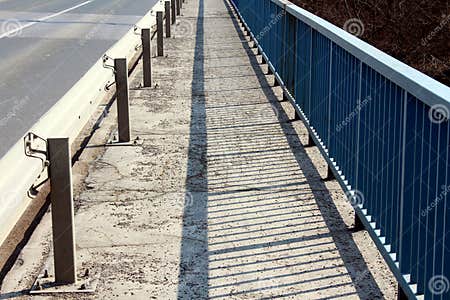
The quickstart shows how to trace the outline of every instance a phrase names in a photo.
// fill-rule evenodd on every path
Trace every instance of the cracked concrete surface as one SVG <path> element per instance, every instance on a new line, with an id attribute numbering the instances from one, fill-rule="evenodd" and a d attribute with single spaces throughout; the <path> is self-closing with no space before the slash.
<path id="1" fill-rule="evenodd" d="M 336 181 L 323 182 L 327 167 L 316 148 L 304 148 L 308 133 L 300 121 L 293 121 L 293 110 L 289 103 L 281 101 L 281 89 L 272 87 L 273 76 L 265 76 L 266 66 L 261 66 L 234 19 L 228 4 L 221 0 L 189 0 L 183 8 L 183 15 L 173 30 L 174 38 L 165 39 L 166 57 L 153 58 L 155 88 L 139 88 L 142 77 L 141 65 L 134 73 L 130 84 L 132 136 L 142 142 L 128 146 L 104 146 L 100 141 L 110 134 L 109 127 L 115 122 L 113 109 L 81 158 L 89 165 L 89 173 L 76 200 L 76 240 L 79 269 L 89 268 L 99 281 L 96 292 L 90 295 L 69 294 L 53 298 L 138 299 L 338 299 L 394 299 L 396 295 L 395 281 L 366 231 L 352 232 L 353 211 Z M 3 296 L 23 298 L 46 260 L 47 251 L 33 251 L 29 248 L 49 247 L 50 223 L 47 215 L 26 248 L 2 287 Z M 96 148 L 102 148 L 95 160 L 87 160 Z"/>

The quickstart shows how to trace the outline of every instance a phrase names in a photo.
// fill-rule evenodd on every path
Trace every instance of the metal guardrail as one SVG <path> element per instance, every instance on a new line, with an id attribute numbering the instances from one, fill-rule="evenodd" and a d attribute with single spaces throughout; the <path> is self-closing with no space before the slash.
<path id="1" fill-rule="evenodd" d="M 99 104 L 109 92 L 104 89 L 114 82 L 115 73 L 104 67 L 104 58 L 100 58 L 77 83 L 34 125 L 28 131 L 34 134 L 24 136 L 24 140 L 19 140 L 0 160 L 0 169 L 4 171 L 0 175 L 0 245 L 4 242 L 9 233 L 33 199 L 25 196 L 43 170 L 43 163 L 46 159 L 45 155 L 46 147 L 40 140 L 32 137 L 53 137 L 57 136 L 68 137 L 72 143 L 97 109 Z M 137 45 L 141 45 L 141 36 L 134 33 L 136 28 L 152 28 L 156 26 L 156 11 L 164 11 L 164 1 L 159 1 L 149 12 L 114 45 L 106 52 L 108 57 L 123 57 L 131 60 L 136 53 Z"/>
<path id="2" fill-rule="evenodd" d="M 450 201 L 450 160 L 449 156 L 450 134 L 449 122 L 450 108 L 450 88 L 408 66 L 341 29 L 287 1 L 275 0 L 230 0 L 269 67 L 282 87 L 285 95 L 293 104 L 298 114 L 306 124 L 310 135 L 325 158 L 353 206 L 358 217 L 367 229 L 398 281 L 401 294 L 409 298 L 450 299 Z"/>

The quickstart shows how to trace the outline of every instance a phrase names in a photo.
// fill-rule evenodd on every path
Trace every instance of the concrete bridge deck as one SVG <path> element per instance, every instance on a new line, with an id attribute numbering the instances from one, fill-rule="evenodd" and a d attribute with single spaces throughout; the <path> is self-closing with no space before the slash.
<path id="1" fill-rule="evenodd" d="M 140 88 L 142 72 L 140 65 L 133 74 L 131 82 L 131 101 L 132 135 L 139 140 L 132 146 L 103 146 L 105 138 L 114 135 L 114 108 L 83 154 L 74 170 L 85 170 L 88 174 L 77 188 L 76 236 L 77 254 L 80 273 L 87 268 L 99 278 L 96 292 L 90 295 L 68 294 L 64 296 L 70 299 L 269 299 L 274 298 L 297 299 L 395 299 L 396 282 L 365 231 L 352 232 L 353 210 L 336 182 L 321 180 L 326 174 L 326 165 L 315 147 L 305 147 L 307 132 L 300 121 L 294 121 L 294 111 L 288 102 L 282 102 L 281 88 L 273 87 L 273 76 L 265 74 L 267 66 L 261 65 L 240 29 L 227 2 L 220 0 L 188 0 L 174 30 L 175 38 L 165 39 L 166 57 L 154 58 L 153 67 L 156 86 L 148 89 Z M 27 290 L 48 260 L 50 245 L 50 216 L 46 215 L 3 284 L 1 298 L 28 298 Z M 54 295 L 43 298 L 60 298 Z"/>

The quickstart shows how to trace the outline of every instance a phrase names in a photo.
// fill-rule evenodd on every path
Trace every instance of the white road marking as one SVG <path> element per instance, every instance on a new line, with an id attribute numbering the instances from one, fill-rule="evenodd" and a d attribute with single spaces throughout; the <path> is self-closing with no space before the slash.
<path id="1" fill-rule="evenodd" d="M 34 25 L 40 22 L 42 22 L 55 17 L 63 14 L 76 9 L 80 7 L 84 6 L 96 0 L 89 0 L 72 7 L 53 14 L 45 17 L 40 18 L 35 21 L 26 24 L 13 29 L 4 33 L 0 35 L 0 39 L 7 37 L 14 36 L 16 32 L 20 32 L 24 29 Z M 7 22 L 9 21 L 4 21 Z"/>

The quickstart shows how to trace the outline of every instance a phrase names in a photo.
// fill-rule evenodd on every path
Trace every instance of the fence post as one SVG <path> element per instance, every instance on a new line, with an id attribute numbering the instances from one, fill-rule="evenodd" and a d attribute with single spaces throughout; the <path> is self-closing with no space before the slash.
<path id="1" fill-rule="evenodd" d="M 159 11 L 157 13 L 157 54 L 158 56 L 162 56 L 164 55 L 163 46 L 163 34 L 164 36 L 163 29 L 163 12 Z"/>
<path id="2" fill-rule="evenodd" d="M 114 59 L 115 73 L 117 99 L 118 121 L 118 126 L 119 142 L 129 142 L 130 140 L 129 110 L 129 97 L 128 75 L 127 58 L 120 58 L 118 59 Z"/>
<path id="3" fill-rule="evenodd" d="M 56 284 L 71 284 L 76 283 L 76 268 L 75 245 L 74 222 L 73 196 L 71 166 L 71 159 L 69 142 L 69 138 L 48 138 L 49 170 L 49 174 L 51 187 L 50 200 L 51 198 L 52 223 L 54 256 L 55 278 Z"/>
<path id="4" fill-rule="evenodd" d="M 142 40 L 143 62 L 143 83 L 144 87 L 150 87 L 152 86 L 152 82 L 151 51 L 151 36 L 150 29 L 142 29 L 141 36 Z"/>
<path id="5" fill-rule="evenodd" d="M 168 38 L 172 37 L 171 36 L 171 20 L 170 1 L 165 1 L 165 18 L 166 24 L 165 22 L 166 36 Z"/>
<path id="6" fill-rule="evenodd" d="M 172 24 L 175 24 L 176 22 L 176 0 L 171 0 L 171 16 Z"/>
<path id="7" fill-rule="evenodd" d="M 176 4 L 177 13 L 178 17 L 181 13 L 181 5 L 180 0 L 175 0 L 177 5 Z"/>

